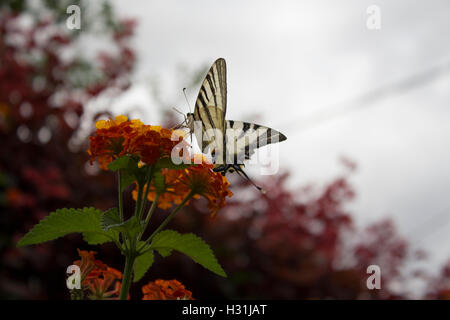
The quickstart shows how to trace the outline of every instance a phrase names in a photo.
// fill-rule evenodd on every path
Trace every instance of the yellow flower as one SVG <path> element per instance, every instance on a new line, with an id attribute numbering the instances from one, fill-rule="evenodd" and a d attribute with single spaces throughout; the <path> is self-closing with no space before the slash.
<path id="1" fill-rule="evenodd" d="M 120 124 L 124 122 L 128 121 L 128 119 L 127 117 L 123 115 L 118 115 L 120 116 L 116 116 L 114 120 L 111 119 L 107 120 L 100 120 L 96 122 L 96 128 L 99 129 L 107 129 Z"/>

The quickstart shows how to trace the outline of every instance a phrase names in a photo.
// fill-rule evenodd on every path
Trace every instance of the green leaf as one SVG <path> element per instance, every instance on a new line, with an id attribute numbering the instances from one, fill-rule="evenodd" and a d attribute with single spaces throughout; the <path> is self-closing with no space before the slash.
<path id="1" fill-rule="evenodd" d="M 155 235 L 150 246 L 151 248 L 156 250 L 161 253 L 162 249 L 163 256 L 170 254 L 170 250 L 175 250 L 183 253 L 190 257 L 193 260 L 209 270 L 221 276 L 226 277 L 226 273 L 225 272 L 217 261 L 210 247 L 199 237 L 191 233 L 187 234 L 179 234 L 178 232 L 171 230 L 165 230 Z"/>
<path id="2" fill-rule="evenodd" d="M 120 175 L 121 179 L 121 190 L 119 191 L 123 192 L 128 186 L 132 184 L 137 180 L 134 174 L 131 173 L 127 171 L 123 171 Z"/>
<path id="3" fill-rule="evenodd" d="M 186 164 L 182 163 L 177 165 L 172 162 L 171 158 L 160 158 L 156 164 L 155 167 L 158 171 L 159 170 L 163 168 L 175 169 L 175 170 L 179 169 L 183 169 L 187 168 L 192 164 Z"/>
<path id="4" fill-rule="evenodd" d="M 110 208 L 102 214 L 101 221 L 101 226 L 103 230 L 107 231 L 112 227 L 117 225 L 121 223 L 117 208 Z"/>
<path id="5" fill-rule="evenodd" d="M 117 212 L 117 208 L 107 210 L 102 217 L 102 223 L 101 223 L 103 231 L 111 231 L 122 232 L 127 234 L 131 237 L 133 237 L 143 230 L 144 226 L 143 223 L 139 222 L 138 217 L 134 216 L 127 220 L 123 222 L 121 222 Z"/>
<path id="6" fill-rule="evenodd" d="M 163 257 L 167 257 L 171 255 L 172 251 L 172 249 L 167 248 L 163 248 L 161 247 L 156 249 L 159 254 Z"/>
<path id="7" fill-rule="evenodd" d="M 121 192 L 132 183 L 137 180 L 137 177 L 142 176 L 141 171 L 138 165 L 138 160 L 130 156 L 122 156 L 109 164 L 108 167 L 111 171 L 117 171 L 122 169 L 120 176 L 121 178 Z"/>
<path id="8" fill-rule="evenodd" d="M 134 273 L 134 277 L 133 281 L 136 282 L 140 280 L 145 274 L 151 266 L 153 263 L 154 259 L 154 255 L 152 250 L 150 250 L 145 253 L 137 257 L 134 263 L 133 269 Z"/>
<path id="9" fill-rule="evenodd" d="M 113 240 L 116 235 L 112 232 L 107 232 L 102 229 L 100 221 L 101 221 L 102 212 L 94 208 L 84 208 L 82 209 L 61 209 L 57 210 L 42 220 L 36 225 L 18 242 L 17 246 L 23 246 L 41 243 L 61 237 L 71 233 L 83 233 L 85 240 L 91 244 L 93 243 L 98 244 Z"/>
<path id="10" fill-rule="evenodd" d="M 138 233 L 142 232 L 145 226 L 143 221 L 139 221 L 137 217 L 133 215 L 129 220 L 125 221 L 122 227 L 123 229 L 125 233 L 126 231 L 131 238 L 135 237 Z"/>
<path id="11" fill-rule="evenodd" d="M 153 181 L 155 186 L 156 192 L 160 194 L 164 193 L 165 189 L 165 182 L 164 177 L 161 173 L 160 171 L 159 171 L 154 174 L 154 179 Z"/>
<path id="12" fill-rule="evenodd" d="M 120 169 L 131 169 L 137 167 L 137 161 L 130 156 L 123 156 L 115 160 L 109 164 L 108 165 L 109 170 L 114 171 L 116 171 Z"/>
<path id="13" fill-rule="evenodd" d="M 92 245 L 97 245 L 112 241 L 111 237 L 106 235 L 102 233 L 87 232 L 83 232 L 83 240 L 89 244 Z M 115 238 L 117 238 L 117 234 L 114 234 L 112 230 L 109 234 Z"/>

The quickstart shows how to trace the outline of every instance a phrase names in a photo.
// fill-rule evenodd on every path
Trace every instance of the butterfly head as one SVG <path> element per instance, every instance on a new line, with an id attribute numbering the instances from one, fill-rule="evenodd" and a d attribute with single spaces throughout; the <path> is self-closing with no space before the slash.
<path id="1" fill-rule="evenodd" d="M 187 113 L 186 116 L 186 127 L 191 128 L 189 129 L 193 130 L 194 120 L 195 122 L 194 117 L 194 113 Z"/>

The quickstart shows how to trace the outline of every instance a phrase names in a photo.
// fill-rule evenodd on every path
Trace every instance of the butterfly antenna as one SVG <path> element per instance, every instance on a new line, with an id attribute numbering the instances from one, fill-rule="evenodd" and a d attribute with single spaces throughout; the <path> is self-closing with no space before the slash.
<path id="1" fill-rule="evenodd" d="M 246 179 L 255 187 L 262 193 L 264 194 L 267 192 L 264 189 L 256 185 L 248 176 L 243 170 L 243 169 L 239 167 L 235 167 L 236 172 L 240 175 Z"/>
<path id="2" fill-rule="evenodd" d="M 183 88 L 183 90 L 184 96 L 189 108 L 189 112 L 191 113 L 192 112 L 191 109 L 187 96 L 186 92 L 186 88 Z"/>
<path id="3" fill-rule="evenodd" d="M 185 114 L 176 108 L 174 106 L 172 109 L 178 113 L 184 116 L 185 118 Z"/>
<path id="4" fill-rule="evenodd" d="M 178 129 L 183 127 L 183 124 L 187 123 L 187 118 L 185 114 L 176 108 L 174 106 L 172 109 L 176 112 L 180 114 L 184 117 L 184 121 L 177 125 L 172 128 L 173 129 Z"/>

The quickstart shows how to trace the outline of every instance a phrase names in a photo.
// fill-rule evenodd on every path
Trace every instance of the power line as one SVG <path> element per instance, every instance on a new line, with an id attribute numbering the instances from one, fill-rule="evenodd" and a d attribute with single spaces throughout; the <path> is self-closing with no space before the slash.
<path id="1" fill-rule="evenodd" d="M 426 70 L 385 86 L 364 93 L 350 100 L 346 103 L 341 103 L 334 107 L 326 108 L 330 111 L 323 112 L 311 117 L 306 121 L 304 120 L 299 123 L 298 119 L 290 121 L 277 127 L 283 128 L 295 126 L 296 130 L 291 135 L 314 127 L 321 123 L 343 115 L 369 107 L 375 102 L 384 99 L 389 96 L 410 90 L 424 85 L 435 80 L 450 71 L 450 61 L 437 65 Z M 431 217 L 412 231 L 407 233 L 407 238 L 416 238 L 417 243 L 421 243 L 435 231 L 448 225 L 450 221 L 450 206 Z M 337 107 L 344 104 L 345 106 L 341 108 Z"/>
<path id="2" fill-rule="evenodd" d="M 438 229 L 442 229 L 445 225 L 446 227 L 450 221 L 448 218 L 450 217 L 450 207 L 447 207 L 438 213 L 429 218 L 425 223 L 421 224 L 415 228 L 410 232 L 406 233 L 408 238 L 416 238 L 417 243 L 421 243 L 427 238 L 434 232 Z M 443 222 L 441 221 L 446 220 Z"/>
<path id="3" fill-rule="evenodd" d="M 421 86 L 434 80 L 446 73 L 450 71 L 450 60 L 437 66 L 435 66 L 426 70 L 393 83 L 364 93 L 350 100 L 346 103 L 341 103 L 336 106 L 326 108 L 330 111 L 323 112 L 304 120 L 295 119 L 278 126 L 280 128 L 287 128 L 294 127 L 297 129 L 292 134 L 297 134 L 297 133 L 316 126 L 316 125 L 334 118 L 368 107 L 376 101 L 383 99 L 393 94 L 396 94 L 403 91 L 408 91 L 417 87 Z M 337 108 L 341 105 L 345 105 L 343 108 Z"/>

